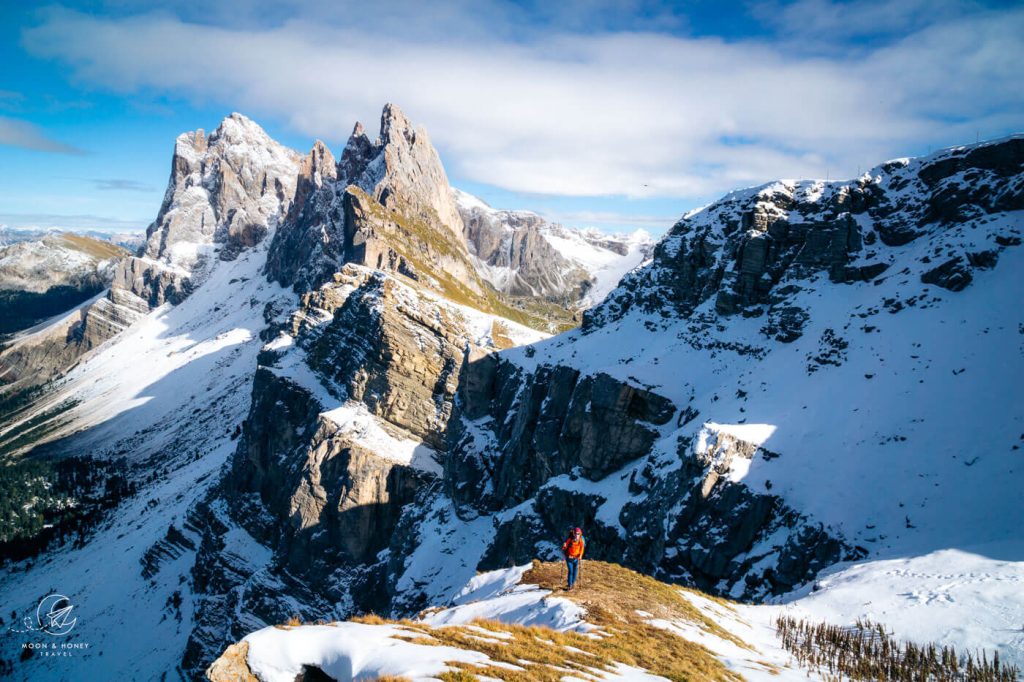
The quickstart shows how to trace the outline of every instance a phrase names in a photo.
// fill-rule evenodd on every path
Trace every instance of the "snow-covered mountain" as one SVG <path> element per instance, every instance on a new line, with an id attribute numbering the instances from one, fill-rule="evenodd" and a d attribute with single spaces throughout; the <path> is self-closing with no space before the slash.
<path id="1" fill-rule="evenodd" d="M 100 292 L 112 282 L 117 261 L 128 252 L 112 243 L 69 233 L 54 233 L 35 239 L 18 240 L 0 248 L 0 334 L 6 334 L 30 327 L 48 317 L 60 313 Z"/>
<path id="2" fill-rule="evenodd" d="M 1012 138 L 884 164 L 851 183 L 781 182 L 738 192 L 683 218 L 657 246 L 651 266 L 630 273 L 606 301 L 586 315 L 582 329 L 470 365 L 465 382 L 482 388 L 453 419 L 447 467 L 466 487 L 450 486 L 464 515 L 493 514 L 500 551 L 484 553 L 484 568 L 549 552 L 550 537 L 573 519 L 584 519 L 599 553 L 660 576 L 741 598 L 799 598 L 836 623 L 866 615 L 888 623 L 903 637 L 988 646 L 1021 660 L 1020 618 L 1024 605 L 1012 588 L 1024 577 L 1024 549 L 1016 520 L 1023 501 L 1020 458 L 1024 397 L 1017 378 L 1024 375 L 1021 239 L 1024 222 L 1024 137 Z M 599 403 L 593 398 L 599 382 L 617 390 Z M 611 415 L 639 415 L 616 429 Z M 841 563 L 828 578 L 811 579 L 827 566 Z"/>
<path id="3" fill-rule="evenodd" d="M 453 193 L 465 227 L 465 236 L 474 260 L 483 277 L 497 289 L 511 295 L 539 297 L 585 309 L 601 302 L 617 285 L 623 275 L 649 259 L 654 247 L 654 239 L 645 231 L 639 230 L 626 234 L 608 234 L 595 229 L 576 229 L 549 222 L 534 212 L 518 210 L 495 210 L 474 195 L 455 189 Z"/>
<path id="4" fill-rule="evenodd" d="M 475 266 L 478 247 L 425 132 L 389 104 L 376 142 L 357 125 L 338 161 L 319 141 L 305 158 L 283 149 L 243 116 L 231 115 L 214 134 L 179 137 L 168 193 L 142 256 L 125 258 L 108 293 L 37 332 L 52 344 L 19 342 L 0 356 L 7 372 L 33 362 L 53 372 L 45 383 L 7 385 L 0 445 L 12 468 L 89 452 L 100 461 L 124 461 L 133 490 L 64 543 L 2 567 L 0 590 L 20 618 L 54 590 L 70 597 L 80 620 L 65 642 L 87 645 L 68 658 L 20 654 L 25 631 L 9 631 L 1 658 L 15 679 L 116 678 L 201 678 L 209 665 L 246 636 L 289 621 L 339 621 L 366 613 L 408 618 L 426 607 L 459 608 L 475 574 L 557 557 L 556 541 L 570 524 L 586 528 L 589 556 L 737 600 L 779 602 L 788 611 L 845 625 L 866 614 L 903 638 L 998 650 L 1003 660 L 1024 661 L 1020 621 L 1024 552 L 1016 521 L 1021 504 L 1023 335 L 1021 237 L 1024 226 L 1024 138 L 1014 137 L 881 165 L 853 182 L 785 181 L 734 193 L 680 221 L 576 330 L 550 337 L 566 308 L 500 291 Z M 104 311 L 132 310 L 75 356 L 59 351 Z M 284 676 L 305 663 L 290 644 L 272 643 L 261 660 Z M 703 633 L 676 622 L 676 635 L 708 647 L 722 666 L 738 653 L 716 649 Z M 597 236 L 549 228 L 537 244 L 582 243 Z M 370 630 L 371 640 L 390 647 L 394 631 Z M 727 631 L 738 626 L 723 612 L 711 619 Z M 779 653 L 769 640 L 760 652 L 770 664 Z M 769 639 L 771 618 L 752 612 Z M 298 645 L 304 657 L 326 650 Z"/>

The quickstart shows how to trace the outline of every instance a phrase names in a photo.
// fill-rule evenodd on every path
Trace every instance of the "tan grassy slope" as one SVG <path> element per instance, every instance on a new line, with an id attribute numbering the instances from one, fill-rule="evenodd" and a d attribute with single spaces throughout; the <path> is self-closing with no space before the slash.
<path id="1" fill-rule="evenodd" d="M 60 233 L 59 238 L 69 247 L 101 260 L 123 257 L 131 254 L 128 250 L 116 244 L 85 236 L 71 233 Z"/>
<path id="2" fill-rule="evenodd" d="M 397 625 L 407 632 L 406 641 L 427 646 L 450 646 L 486 654 L 492 663 L 484 666 L 455 662 L 449 664 L 453 670 L 438 676 L 449 682 L 492 678 L 512 682 L 557 682 L 569 674 L 589 680 L 621 663 L 679 681 L 735 681 L 743 678 L 728 669 L 706 647 L 644 622 L 651 616 L 690 624 L 745 648 L 750 648 L 694 607 L 676 588 L 614 564 L 587 560 L 582 586 L 570 592 L 564 592 L 561 563 L 537 563 L 523 576 L 522 584 L 535 584 L 580 604 L 587 610 L 586 622 L 598 628 L 592 633 L 560 632 L 544 627 L 528 627 L 481 620 L 468 625 L 433 627 L 413 620 L 391 621 L 370 615 L 352 619 L 363 624 Z M 237 672 L 239 645 L 234 645 L 207 672 L 213 682 L 248 678 L 219 675 L 230 657 Z M 722 608 L 731 608 L 725 601 Z"/>

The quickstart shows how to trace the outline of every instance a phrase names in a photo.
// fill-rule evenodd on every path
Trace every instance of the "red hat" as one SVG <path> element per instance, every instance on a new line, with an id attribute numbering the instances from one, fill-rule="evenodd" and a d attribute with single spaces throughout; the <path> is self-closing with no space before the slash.
<path id="1" fill-rule="evenodd" d="M 581 528 L 577 527 L 574 529 L 574 533 L 582 533 L 582 532 Z"/>

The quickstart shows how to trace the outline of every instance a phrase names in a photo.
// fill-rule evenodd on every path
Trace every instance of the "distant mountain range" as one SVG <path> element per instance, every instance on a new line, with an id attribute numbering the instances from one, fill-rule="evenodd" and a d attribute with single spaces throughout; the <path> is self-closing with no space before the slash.
<path id="1" fill-rule="evenodd" d="M 47 236 L 69 233 L 78 235 L 100 241 L 110 242 L 131 251 L 135 251 L 144 241 L 144 232 L 107 232 L 96 230 L 83 230 L 54 228 L 50 229 L 24 228 L 14 228 L 0 224 L 0 247 L 24 241 L 37 241 Z"/>

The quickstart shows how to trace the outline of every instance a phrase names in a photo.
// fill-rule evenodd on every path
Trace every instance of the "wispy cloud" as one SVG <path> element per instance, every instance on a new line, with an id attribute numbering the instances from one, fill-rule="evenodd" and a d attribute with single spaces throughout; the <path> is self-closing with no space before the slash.
<path id="1" fill-rule="evenodd" d="M 19 92 L 7 90 L 0 90 L 0 109 L 2 109 L 13 112 L 19 111 L 24 102 L 25 98 L 23 94 Z"/>
<path id="2" fill-rule="evenodd" d="M 42 152 L 82 155 L 87 153 L 80 149 L 53 139 L 49 137 L 37 126 L 25 121 L 6 117 L 0 117 L 0 145 L 12 146 Z"/>
<path id="3" fill-rule="evenodd" d="M 260 1 L 234 3 L 249 20 L 227 26 L 185 15 L 149 14 L 99 18 L 61 9 L 46 11 L 39 25 L 24 32 L 23 43 L 33 54 L 62 61 L 79 81 L 142 98 L 148 93 L 172 93 L 206 103 L 220 101 L 258 117 L 270 116 L 307 135 L 340 144 L 356 119 L 373 121 L 383 102 L 396 101 L 429 130 L 454 176 L 519 192 L 577 196 L 612 195 L 700 198 L 778 177 L 852 175 L 860 167 L 928 145 L 947 145 L 1024 127 L 1024 7 L 988 11 L 948 2 L 948 10 L 928 14 L 921 0 L 865 4 L 866 20 L 849 3 L 803 0 L 777 6 L 779 40 L 708 38 L 656 32 L 659 26 L 686 23 L 673 13 L 651 14 L 653 23 L 616 31 L 595 12 L 588 33 L 561 15 L 530 30 L 520 13 L 509 3 L 430 2 L 428 14 L 415 3 L 384 4 L 372 15 L 335 8 L 333 3 L 274 3 L 271 22 L 258 21 Z M 832 31 L 844 49 L 798 48 L 801 20 L 816 31 Z M 900 28 L 881 39 L 863 40 L 873 22 L 885 20 Z"/>
<path id="4" fill-rule="evenodd" d="M 137 232 L 144 229 L 148 221 L 144 220 L 128 220 L 120 218 L 88 214 L 26 213 L 0 213 L 0 223 L 12 228 L 25 229 L 58 229 L 77 230 L 84 229 L 111 232 Z"/>
<path id="5" fill-rule="evenodd" d="M 971 0 L 860 0 L 856 2 L 825 0 L 763 0 L 752 5 L 752 11 L 757 18 L 778 31 L 782 37 L 796 38 L 803 50 L 826 48 L 830 51 L 850 49 L 849 39 L 889 37 L 909 34 L 936 24 L 944 23 L 977 14 L 980 4 Z"/>
<path id="6" fill-rule="evenodd" d="M 111 191 L 121 191 L 142 192 L 146 193 L 158 191 L 155 187 L 135 180 L 126 179 L 108 178 L 98 179 L 94 178 L 89 180 L 98 190 Z"/>

